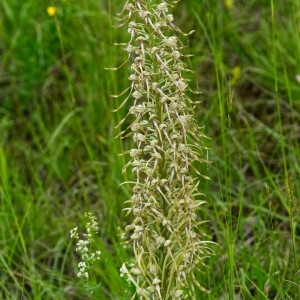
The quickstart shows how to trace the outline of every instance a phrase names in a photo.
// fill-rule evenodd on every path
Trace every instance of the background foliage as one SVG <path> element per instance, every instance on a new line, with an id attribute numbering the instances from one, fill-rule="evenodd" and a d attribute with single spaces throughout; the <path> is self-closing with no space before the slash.
<path id="1" fill-rule="evenodd" d="M 102 258 L 95 271 L 95 281 L 103 283 L 95 293 L 95 299 L 121 299 L 126 285 L 119 277 L 119 268 L 129 254 L 120 244 L 120 230 L 126 222 L 122 213 L 123 203 L 128 197 L 128 188 L 118 185 L 131 175 L 121 174 L 121 170 L 127 158 L 117 154 L 128 148 L 132 141 L 113 139 L 117 133 L 114 127 L 126 112 L 111 113 L 118 103 L 109 95 L 118 93 L 128 86 L 128 70 L 124 67 L 116 73 L 105 71 L 105 67 L 118 66 L 125 60 L 124 53 L 112 43 L 128 40 L 126 28 L 112 29 L 113 18 L 122 6 L 123 1 L 69 0 L 62 1 L 2 0 L 0 6 L 0 193 L 1 208 L 0 229 L 0 299 L 86 299 L 83 282 L 76 278 L 77 257 L 69 237 L 69 229 L 84 222 L 84 211 L 93 211 L 100 219 L 99 248 L 102 252 Z M 207 135 L 211 137 L 208 156 L 212 162 L 206 170 L 212 181 L 203 182 L 201 189 L 208 196 L 204 213 L 209 221 L 205 229 L 220 246 L 214 248 L 215 255 L 209 262 L 206 270 L 199 270 L 198 281 L 212 292 L 208 295 L 198 295 L 210 299 L 295 299 L 300 296 L 299 250 L 300 244 L 299 210 L 300 70 L 300 2 L 295 0 L 277 1 L 268 0 L 226 1 L 190 0 L 180 2 L 174 13 L 179 27 L 186 32 L 195 28 L 196 33 L 187 40 L 189 53 L 194 55 L 188 62 L 196 74 L 191 74 L 191 85 L 201 90 L 201 104 L 197 109 L 197 117 L 200 125 L 205 125 Z M 53 17 L 47 14 L 48 6 L 55 6 L 57 10 Z"/>

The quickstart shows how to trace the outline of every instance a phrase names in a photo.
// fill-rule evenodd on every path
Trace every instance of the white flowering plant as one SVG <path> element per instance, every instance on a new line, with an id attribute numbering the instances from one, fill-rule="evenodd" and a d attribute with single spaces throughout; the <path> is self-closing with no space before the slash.
<path id="1" fill-rule="evenodd" d="M 95 243 L 95 238 L 99 231 L 99 227 L 96 216 L 90 212 L 84 214 L 87 220 L 86 225 L 86 232 L 82 234 L 82 237 L 79 236 L 78 227 L 76 227 L 70 230 L 70 235 L 72 239 L 76 240 L 76 251 L 80 256 L 80 260 L 78 263 L 78 270 L 77 277 L 85 279 L 85 289 L 91 294 L 93 294 L 96 288 L 100 286 L 93 278 L 92 272 L 96 262 L 100 260 L 101 256 L 101 251 L 97 250 L 93 250 L 96 248 Z"/>
<path id="2" fill-rule="evenodd" d="M 123 264 L 120 270 L 122 276 L 135 286 L 135 293 L 132 298 L 147 299 L 195 299 L 195 287 L 205 290 L 197 281 L 194 274 L 195 268 L 205 268 L 205 259 L 210 256 L 211 250 L 208 246 L 207 236 L 201 231 L 201 221 L 198 217 L 197 212 L 205 202 L 204 196 L 198 189 L 201 178 L 206 178 L 199 170 L 199 164 L 205 163 L 203 141 L 206 137 L 195 121 L 193 109 L 196 102 L 187 96 L 187 91 L 191 92 L 184 74 L 190 71 L 184 62 L 183 48 L 182 37 L 192 33 L 184 34 L 173 22 L 173 16 L 169 11 L 178 1 L 127 0 L 118 20 L 128 27 L 129 41 L 121 45 L 128 54 L 131 73 L 129 77 L 130 87 L 120 95 L 130 91 L 118 110 L 131 100 L 130 108 L 126 118 L 119 123 L 117 127 L 121 127 L 125 120 L 130 119 L 131 123 L 125 130 L 121 130 L 119 137 L 124 138 L 131 136 L 135 147 L 125 153 L 130 154 L 130 161 L 123 167 L 123 172 L 130 168 L 134 175 L 134 179 L 131 198 L 127 200 L 126 215 L 130 215 L 132 221 L 125 229 L 126 241 L 132 248 L 134 256 L 132 261 Z"/>

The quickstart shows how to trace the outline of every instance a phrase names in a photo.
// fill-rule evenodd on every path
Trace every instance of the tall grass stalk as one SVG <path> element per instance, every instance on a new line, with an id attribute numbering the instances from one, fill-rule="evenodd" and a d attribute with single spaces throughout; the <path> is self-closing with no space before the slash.
<path id="1" fill-rule="evenodd" d="M 204 147 L 201 142 L 206 138 L 194 119 L 193 110 L 195 103 L 187 94 L 192 92 L 188 87 L 188 80 L 183 76 L 189 70 L 183 60 L 183 49 L 182 38 L 187 35 L 173 24 L 173 15 L 169 13 L 169 9 L 175 6 L 178 1 L 165 1 L 135 0 L 126 2 L 119 20 L 122 24 L 127 24 L 130 37 L 128 42 L 122 45 L 128 54 L 128 59 L 131 63 L 130 86 L 120 95 L 128 94 L 118 109 L 122 108 L 127 102 L 132 101 L 128 114 L 117 126 L 121 128 L 126 122 L 131 124 L 119 132 L 119 138 L 133 137 L 134 148 L 128 151 L 131 158 L 123 169 L 124 173 L 129 167 L 134 174 L 134 181 L 125 183 L 132 184 L 132 197 L 126 202 L 130 206 L 124 209 L 132 222 L 125 229 L 125 239 L 133 246 L 134 258 L 122 266 L 121 274 L 137 288 L 133 298 L 138 295 L 140 299 L 195 299 L 195 286 L 204 290 L 195 278 L 194 272 L 197 265 L 204 273 L 206 268 L 204 261 L 211 253 L 205 234 L 201 231 L 201 222 L 198 218 L 197 211 L 204 202 L 204 196 L 198 189 L 200 178 L 208 178 L 200 173 L 200 164 L 206 162 L 202 152 Z"/>

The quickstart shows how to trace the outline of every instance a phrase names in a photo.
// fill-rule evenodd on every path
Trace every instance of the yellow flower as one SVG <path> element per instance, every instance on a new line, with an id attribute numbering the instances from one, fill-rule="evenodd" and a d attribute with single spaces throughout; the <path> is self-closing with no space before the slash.
<path id="1" fill-rule="evenodd" d="M 50 7 L 47 7 L 47 12 L 50 17 L 53 17 L 55 15 L 57 10 L 56 7 L 52 6 L 48 6 Z"/>
<path id="2" fill-rule="evenodd" d="M 241 74 L 241 67 L 239 66 L 235 66 L 232 70 L 231 72 L 232 76 L 230 81 L 230 85 L 234 86 L 234 84 L 235 86 L 240 78 Z"/>
<path id="3" fill-rule="evenodd" d="M 231 0 L 226 0 L 225 2 L 225 6 L 229 9 L 231 9 L 233 5 L 233 1 Z"/>

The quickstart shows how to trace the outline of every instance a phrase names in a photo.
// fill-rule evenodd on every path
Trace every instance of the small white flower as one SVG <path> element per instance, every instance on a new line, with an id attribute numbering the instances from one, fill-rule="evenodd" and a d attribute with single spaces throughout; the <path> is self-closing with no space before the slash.
<path id="1" fill-rule="evenodd" d="M 180 298 L 183 293 L 183 290 L 176 290 L 173 294 L 175 298 Z"/>
<path id="2" fill-rule="evenodd" d="M 140 17 L 144 19 L 150 16 L 152 14 L 148 11 L 142 10 L 143 11 L 139 11 L 139 13 L 138 13 Z"/>
<path id="3" fill-rule="evenodd" d="M 132 166 L 135 167 L 141 167 L 142 165 L 141 161 L 138 159 L 134 159 L 131 163 Z"/>
<path id="4" fill-rule="evenodd" d="M 145 112 L 146 108 L 145 106 L 141 105 L 135 105 L 137 106 L 132 106 L 129 111 L 130 114 L 137 114 Z"/>
<path id="5" fill-rule="evenodd" d="M 167 12 L 168 11 L 168 7 L 167 7 L 166 3 L 160 3 L 157 7 L 159 11 L 163 12 Z"/>
<path id="6" fill-rule="evenodd" d="M 181 55 L 179 51 L 175 50 L 177 51 L 173 51 L 171 54 L 171 56 L 175 59 L 179 59 Z M 178 74 L 173 74 L 176 75 L 178 76 Z"/>
<path id="7" fill-rule="evenodd" d="M 131 149 L 129 153 L 131 157 L 136 158 L 142 153 L 142 150 L 140 149 Z"/>
<path id="8" fill-rule="evenodd" d="M 169 22 L 173 22 L 174 18 L 172 14 L 168 14 L 166 17 L 166 18 Z"/>
<path id="9" fill-rule="evenodd" d="M 138 91 L 136 91 L 132 93 L 132 96 L 136 99 L 140 99 L 142 96 L 142 94 Z"/>
<path id="10" fill-rule="evenodd" d="M 154 274 L 154 275 L 158 274 L 158 267 L 156 265 L 152 264 L 151 264 L 149 268 L 150 273 Z"/>
<path id="11" fill-rule="evenodd" d="M 134 231 L 137 232 L 142 232 L 144 229 L 144 227 L 142 226 L 135 226 Z"/>
<path id="12" fill-rule="evenodd" d="M 133 240 L 140 239 L 141 237 L 141 233 L 135 233 L 133 234 L 129 237 Z"/>
<path id="13" fill-rule="evenodd" d="M 179 80 L 177 83 L 178 87 L 181 91 L 184 91 L 186 89 L 187 85 L 183 80 Z"/>
<path id="14" fill-rule="evenodd" d="M 123 263 L 121 268 L 120 269 L 120 273 L 123 274 L 128 274 L 129 272 L 127 268 L 125 263 Z"/>
<path id="15" fill-rule="evenodd" d="M 77 277 L 81 278 L 80 277 L 88 278 L 89 276 L 87 272 L 81 272 L 81 271 L 77 273 Z"/>
<path id="16" fill-rule="evenodd" d="M 143 127 L 138 123 L 135 123 L 131 125 L 131 130 L 134 132 L 140 131 Z"/>
<path id="17" fill-rule="evenodd" d="M 165 40 L 166 45 L 170 47 L 176 47 L 177 43 L 177 38 L 174 36 L 170 37 Z"/>
<path id="18" fill-rule="evenodd" d="M 137 136 L 137 140 L 139 141 L 143 141 L 143 143 L 146 139 L 146 136 L 143 134 L 138 133 Z"/>
<path id="19" fill-rule="evenodd" d="M 165 240 L 165 238 L 161 236 L 159 236 L 156 240 L 156 241 L 159 246 L 163 244 L 164 244 Z"/>
<path id="20" fill-rule="evenodd" d="M 141 275 L 142 273 L 140 269 L 138 268 L 134 268 L 129 271 L 135 275 Z"/>
<path id="21" fill-rule="evenodd" d="M 125 8 L 125 9 L 130 11 L 134 9 L 134 8 L 133 4 L 129 3 L 130 4 L 126 4 L 124 8 Z"/>
<path id="22" fill-rule="evenodd" d="M 133 45 L 129 45 L 124 49 L 129 53 L 134 53 L 136 51 L 136 47 L 132 46 Z"/>
<path id="23" fill-rule="evenodd" d="M 153 27 L 153 28 L 155 31 L 160 28 L 162 24 L 159 22 L 158 22 L 154 24 Z"/>
<path id="24" fill-rule="evenodd" d="M 79 268 L 86 268 L 86 263 L 84 262 L 79 262 L 78 265 Z"/>
<path id="25" fill-rule="evenodd" d="M 127 78 L 132 81 L 139 79 L 138 78 L 135 74 L 132 74 Z"/>
<path id="26" fill-rule="evenodd" d="M 71 238 L 78 239 L 79 238 L 78 231 L 78 227 L 76 227 L 70 230 L 70 234 Z"/>
<path id="27" fill-rule="evenodd" d="M 137 26 L 138 25 L 134 22 L 131 22 L 128 24 L 128 28 L 136 28 Z"/>
<path id="28" fill-rule="evenodd" d="M 170 245 L 172 241 L 170 240 L 166 240 L 164 244 L 164 247 L 166 247 Z"/>

